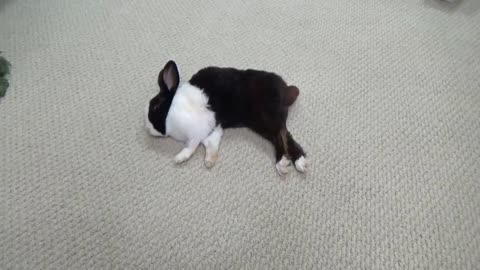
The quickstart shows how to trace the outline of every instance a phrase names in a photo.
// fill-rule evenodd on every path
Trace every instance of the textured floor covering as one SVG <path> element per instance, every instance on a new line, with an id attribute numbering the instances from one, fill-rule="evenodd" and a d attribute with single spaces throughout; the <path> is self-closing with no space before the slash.
<path id="1" fill-rule="evenodd" d="M 0 104 L 0 269 L 431 269 L 478 269 L 480 262 L 480 2 L 465 0 L 459 5 L 444 6 L 433 1 L 410 0 L 349 1 L 345 0 L 303 1 L 148 1 L 124 1 L 0 0 L 0 48 L 14 65 L 11 88 Z M 275 172 L 272 146 L 247 130 L 228 130 L 222 143 L 219 162 L 211 172 L 204 169 L 202 148 L 186 165 L 175 166 L 172 159 L 182 146 L 172 141 L 150 138 L 142 128 L 143 106 L 156 91 L 156 75 L 169 58 L 177 60 L 184 80 L 206 64 L 275 70 L 302 90 L 288 123 L 293 134 L 309 153 L 311 164 L 306 176 L 293 171 L 282 180 Z"/>

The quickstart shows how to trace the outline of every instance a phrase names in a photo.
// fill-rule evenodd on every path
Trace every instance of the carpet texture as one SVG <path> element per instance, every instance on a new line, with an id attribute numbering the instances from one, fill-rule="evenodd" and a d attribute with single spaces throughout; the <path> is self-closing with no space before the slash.
<path id="1" fill-rule="evenodd" d="M 10 90 L 0 104 L 0 269 L 480 269 L 480 2 L 471 0 L 449 5 L 427 0 L 317 1 L 126 1 L 0 0 L 0 49 L 13 65 Z M 192 159 L 179 167 L 172 162 L 181 145 L 171 140 L 149 137 L 143 127 L 143 106 L 158 90 L 155 78 L 168 59 L 177 60 L 184 81 L 203 66 L 213 65 L 263 69 L 277 72 L 302 90 L 288 121 L 289 128 L 308 153 L 310 168 L 304 176 L 292 170 L 284 179 L 276 175 L 272 145 L 246 129 L 228 130 L 224 136 L 217 165 L 209 172 L 203 164 L 204 149 L 199 149 Z"/>

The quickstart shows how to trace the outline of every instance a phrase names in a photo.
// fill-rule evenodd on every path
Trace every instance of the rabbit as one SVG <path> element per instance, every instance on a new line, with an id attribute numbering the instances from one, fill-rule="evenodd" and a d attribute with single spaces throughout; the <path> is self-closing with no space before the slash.
<path id="1" fill-rule="evenodd" d="M 185 147 L 176 155 L 174 161 L 179 164 L 189 159 L 194 153 L 199 145 L 203 144 L 206 150 L 205 164 L 208 169 L 212 168 L 217 161 L 220 142 L 223 136 L 224 129 L 245 127 L 250 129 L 271 142 L 275 148 L 276 168 L 277 172 L 281 175 L 288 173 L 290 165 L 293 161 L 296 170 L 302 173 L 306 171 L 307 165 L 306 154 L 303 149 L 294 139 L 286 126 L 289 106 L 293 104 L 299 94 L 299 89 L 295 86 L 288 86 L 280 76 L 274 73 L 250 69 L 243 70 L 213 66 L 204 68 L 194 74 L 188 82 L 180 83 L 179 71 L 175 62 L 170 59 L 159 73 L 158 80 L 160 92 L 152 98 L 145 108 L 145 127 L 152 136 L 171 137 L 176 140 L 185 143 Z"/>

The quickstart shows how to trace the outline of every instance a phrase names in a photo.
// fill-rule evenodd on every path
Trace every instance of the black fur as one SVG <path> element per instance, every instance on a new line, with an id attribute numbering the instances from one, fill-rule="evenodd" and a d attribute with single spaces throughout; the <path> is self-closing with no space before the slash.
<path id="1" fill-rule="evenodd" d="M 298 95 L 298 89 L 293 86 L 288 86 L 282 78 L 276 74 L 268 72 L 249 69 L 244 71 L 232 68 L 209 67 L 201 70 L 193 76 L 189 83 L 203 90 L 208 97 L 211 110 L 215 112 L 216 120 L 223 128 L 244 127 L 249 128 L 273 143 L 276 153 L 276 160 L 279 161 L 283 155 L 295 161 L 306 153 L 293 138 L 286 126 L 286 122 L 288 115 L 288 105 L 292 104 Z"/>
<path id="2" fill-rule="evenodd" d="M 203 90 L 208 97 L 210 109 L 215 113 L 216 121 L 222 128 L 247 127 L 254 131 L 273 143 L 276 153 L 277 163 L 284 155 L 294 162 L 305 154 L 304 150 L 293 138 L 286 126 L 286 122 L 288 115 L 288 107 L 295 101 L 300 91 L 294 86 L 288 86 L 282 78 L 274 73 L 250 69 L 242 70 L 231 68 L 207 67 L 193 75 L 189 83 Z M 179 83 L 179 75 L 175 62 L 169 61 L 159 75 L 158 82 L 161 92 L 150 101 L 148 115 L 150 121 L 156 130 L 165 135 L 166 131 L 166 118 Z"/>
<path id="3" fill-rule="evenodd" d="M 160 88 L 160 92 L 151 100 L 149 106 L 148 117 L 150 121 L 157 131 L 164 135 L 166 134 L 166 118 L 172 102 L 175 93 L 178 87 L 179 83 L 179 78 L 178 69 L 174 61 L 169 61 L 165 66 L 160 73 L 158 77 L 158 84 Z"/>

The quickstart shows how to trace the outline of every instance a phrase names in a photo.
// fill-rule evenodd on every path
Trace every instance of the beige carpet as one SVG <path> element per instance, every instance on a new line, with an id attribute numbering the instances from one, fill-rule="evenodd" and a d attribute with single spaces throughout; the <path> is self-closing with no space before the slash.
<path id="1" fill-rule="evenodd" d="M 10 90 L 0 103 L 0 269 L 432 269 L 480 269 L 480 1 L 464 0 L 458 5 L 442 5 L 433 0 L 311 1 L 126 1 L 0 0 L 0 48 L 14 65 Z M 203 148 L 185 165 L 175 166 L 172 159 L 182 146 L 172 140 L 150 138 L 143 128 L 143 106 L 158 90 L 155 77 L 168 59 L 176 59 L 185 80 L 201 67 L 212 65 L 261 68 L 277 72 L 302 90 L 289 119 L 289 128 L 308 153 L 311 164 L 305 176 L 293 171 L 282 180 L 275 171 L 272 146 L 247 130 L 228 130 L 222 143 L 218 165 L 209 172 L 203 165 Z"/>

